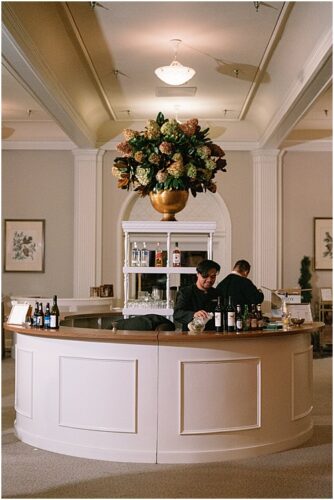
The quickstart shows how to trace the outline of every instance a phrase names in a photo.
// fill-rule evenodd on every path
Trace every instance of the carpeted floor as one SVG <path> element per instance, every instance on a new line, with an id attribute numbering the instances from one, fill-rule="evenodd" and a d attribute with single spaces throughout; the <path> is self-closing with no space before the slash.
<path id="1" fill-rule="evenodd" d="M 314 498 L 332 498 L 332 357 L 314 359 L 314 433 L 312 438 L 301 447 L 288 451 L 256 458 L 208 464 L 180 465 L 130 464 L 83 459 L 60 455 L 33 448 L 18 441 L 15 436 L 13 426 L 15 415 L 13 407 L 14 391 L 14 361 L 7 357 L 2 364 L 2 498 Z"/>

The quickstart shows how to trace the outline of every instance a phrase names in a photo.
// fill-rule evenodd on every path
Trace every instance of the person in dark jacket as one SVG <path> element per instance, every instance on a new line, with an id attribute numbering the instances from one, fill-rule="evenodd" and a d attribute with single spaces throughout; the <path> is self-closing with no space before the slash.
<path id="1" fill-rule="evenodd" d="M 187 332 L 189 323 L 195 317 L 204 318 L 208 318 L 208 312 L 213 312 L 217 303 L 217 293 L 213 286 L 220 269 L 220 265 L 214 261 L 210 260 L 204 260 L 199 263 L 196 269 L 197 273 L 197 280 L 195 284 L 183 287 L 178 292 L 176 298 L 174 310 L 174 321 L 182 323 L 182 330 Z M 212 319 L 205 324 L 205 330 L 214 330 L 214 320 Z"/>
<path id="2" fill-rule="evenodd" d="M 228 275 L 217 285 L 216 290 L 226 303 L 231 295 L 233 305 L 241 304 L 242 309 L 246 303 L 249 307 L 252 304 L 260 304 L 264 301 L 264 296 L 262 291 L 256 287 L 248 277 L 251 267 L 249 263 L 245 260 L 238 260 L 235 264 L 232 272 Z"/>

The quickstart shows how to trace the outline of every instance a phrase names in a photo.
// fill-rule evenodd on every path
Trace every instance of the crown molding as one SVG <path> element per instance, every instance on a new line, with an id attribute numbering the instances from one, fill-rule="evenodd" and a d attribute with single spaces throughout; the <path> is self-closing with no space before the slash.
<path id="1" fill-rule="evenodd" d="M 299 73 L 299 77 L 293 83 L 287 93 L 278 110 L 269 124 L 260 140 L 261 148 L 266 147 L 279 147 L 284 139 L 314 102 L 319 95 L 328 87 L 332 80 L 332 29 L 330 29 L 322 38 Z"/>
<path id="2" fill-rule="evenodd" d="M 2 150 L 41 150 L 45 151 L 50 150 L 48 151 L 55 150 L 74 150 L 78 146 L 69 140 L 57 141 L 11 141 L 5 140 L 7 141 L 2 141 Z"/>

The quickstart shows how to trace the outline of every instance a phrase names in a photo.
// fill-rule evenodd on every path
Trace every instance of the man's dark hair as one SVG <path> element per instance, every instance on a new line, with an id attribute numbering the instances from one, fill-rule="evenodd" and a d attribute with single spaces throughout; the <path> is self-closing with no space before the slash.
<path id="1" fill-rule="evenodd" d="M 207 277 L 208 273 L 210 269 L 215 269 L 219 274 L 220 270 L 220 266 L 219 264 L 212 260 L 202 260 L 197 266 L 196 271 L 204 277 Z"/>
<path id="2" fill-rule="evenodd" d="M 240 272 L 250 272 L 251 267 L 248 261 L 244 260 L 238 260 L 235 264 L 233 269 Z"/>

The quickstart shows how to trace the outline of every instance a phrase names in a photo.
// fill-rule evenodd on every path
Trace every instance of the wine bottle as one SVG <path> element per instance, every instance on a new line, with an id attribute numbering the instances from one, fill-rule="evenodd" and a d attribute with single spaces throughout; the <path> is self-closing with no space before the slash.
<path id="1" fill-rule="evenodd" d="M 243 319 L 241 309 L 241 305 L 239 304 L 237 304 L 236 309 L 236 330 L 237 332 L 241 332 L 243 329 Z"/>
<path id="2" fill-rule="evenodd" d="M 172 266 L 175 267 L 180 267 L 181 265 L 181 253 L 179 248 L 178 247 L 178 242 L 175 242 L 175 246 L 172 253 Z"/>
<path id="3" fill-rule="evenodd" d="M 140 261 L 141 261 L 140 264 L 142 267 L 148 267 L 149 265 L 149 251 L 146 246 L 146 242 L 143 242 L 143 246 L 141 250 Z"/>
<path id="4" fill-rule="evenodd" d="M 226 308 L 227 312 L 227 330 L 228 332 L 232 332 L 235 331 L 235 310 L 232 303 L 232 297 L 230 296 L 229 295 L 228 304 Z"/>
<path id="5" fill-rule="evenodd" d="M 263 330 L 264 326 L 264 322 L 261 308 L 261 304 L 259 304 L 256 306 L 257 312 L 257 329 L 262 330 Z"/>
<path id="6" fill-rule="evenodd" d="M 50 322 L 51 318 L 50 311 L 50 305 L 48 302 L 46 305 L 44 317 L 44 328 L 46 329 L 50 329 Z"/>
<path id="7" fill-rule="evenodd" d="M 243 329 L 244 331 L 248 331 L 250 328 L 250 320 L 248 304 L 246 304 L 244 305 L 243 320 Z"/>
<path id="8" fill-rule="evenodd" d="M 38 323 L 39 307 L 39 303 L 37 302 L 36 301 L 35 306 L 33 317 L 33 327 L 38 327 Z"/>
<path id="9" fill-rule="evenodd" d="M 137 267 L 135 266 L 140 266 L 140 251 L 137 245 L 137 242 L 134 242 L 131 254 L 131 266 Z"/>
<path id="10" fill-rule="evenodd" d="M 57 297 L 55 294 L 53 298 L 53 304 L 50 313 L 50 329 L 58 329 L 59 327 L 59 309 L 57 303 Z"/>
<path id="11" fill-rule="evenodd" d="M 221 303 L 221 298 L 219 295 L 217 299 L 217 304 L 214 311 L 214 316 L 215 330 L 218 332 L 222 332 L 223 330 L 223 309 Z"/>
<path id="12" fill-rule="evenodd" d="M 160 249 L 160 244 L 158 241 L 155 254 L 155 267 L 162 267 L 163 265 L 163 252 L 161 248 Z"/>
<path id="13" fill-rule="evenodd" d="M 256 313 L 255 304 L 253 304 L 251 305 L 250 316 L 250 330 L 252 331 L 257 330 L 257 317 Z"/>
<path id="14" fill-rule="evenodd" d="M 37 328 L 43 329 L 44 325 L 44 316 L 43 307 L 43 303 L 39 303 L 38 317 L 37 324 Z"/>

